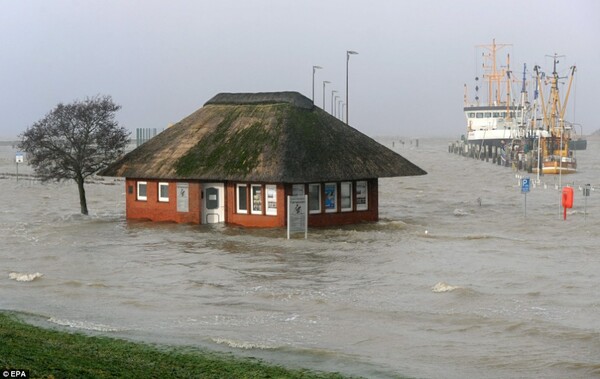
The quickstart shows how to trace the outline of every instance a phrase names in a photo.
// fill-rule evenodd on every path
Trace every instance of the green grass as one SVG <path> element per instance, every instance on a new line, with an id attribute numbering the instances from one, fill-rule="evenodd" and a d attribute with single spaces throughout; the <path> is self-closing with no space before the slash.
<path id="1" fill-rule="evenodd" d="M 338 373 L 319 373 L 306 370 L 291 370 L 279 366 L 269 365 L 259 360 L 248 358 L 244 359 L 225 354 L 179 348 L 161 347 L 105 337 L 88 336 L 78 333 L 71 333 L 41 328 L 24 323 L 10 313 L 0 313 L 0 368 L 28 369 L 32 378 L 75 378 L 79 379 L 92 378 L 275 378 L 344 378 Z"/>

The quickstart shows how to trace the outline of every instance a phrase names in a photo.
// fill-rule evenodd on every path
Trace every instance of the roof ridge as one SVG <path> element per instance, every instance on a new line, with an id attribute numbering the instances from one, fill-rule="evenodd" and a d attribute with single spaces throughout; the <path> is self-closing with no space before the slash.
<path id="1" fill-rule="evenodd" d="M 248 93 L 219 93 L 205 103 L 204 105 L 246 105 L 267 104 L 288 103 L 300 108 L 309 109 L 313 109 L 314 105 L 312 101 L 298 92 L 290 91 L 286 91 L 282 92 L 270 92 Z"/>

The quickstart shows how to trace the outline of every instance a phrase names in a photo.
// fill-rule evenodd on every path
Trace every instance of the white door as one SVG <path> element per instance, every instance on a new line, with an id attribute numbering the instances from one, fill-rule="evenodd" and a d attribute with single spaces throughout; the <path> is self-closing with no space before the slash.
<path id="1" fill-rule="evenodd" d="M 202 223 L 205 224 L 222 223 L 225 221 L 224 190 L 224 183 L 207 183 L 203 185 L 203 200 Z"/>

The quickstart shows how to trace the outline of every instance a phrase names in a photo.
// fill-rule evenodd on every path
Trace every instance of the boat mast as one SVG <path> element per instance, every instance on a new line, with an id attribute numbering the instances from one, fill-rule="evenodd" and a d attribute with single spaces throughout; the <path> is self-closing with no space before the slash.
<path id="1" fill-rule="evenodd" d="M 505 71 L 498 72 L 498 68 L 496 58 L 497 52 L 501 49 L 507 46 L 512 46 L 508 44 L 496 44 L 495 39 L 493 39 L 492 45 L 478 45 L 475 47 L 486 49 L 488 53 L 482 53 L 484 61 L 482 66 L 484 70 L 483 78 L 487 80 L 488 90 L 488 106 L 500 105 L 501 101 L 500 94 L 500 90 L 501 82 L 506 75 Z"/>

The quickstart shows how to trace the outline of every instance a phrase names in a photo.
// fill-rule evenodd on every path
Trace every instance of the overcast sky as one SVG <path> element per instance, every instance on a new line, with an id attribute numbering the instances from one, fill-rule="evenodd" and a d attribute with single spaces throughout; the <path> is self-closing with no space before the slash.
<path id="1" fill-rule="evenodd" d="M 513 45 L 501 50 L 503 59 L 510 52 L 512 69 L 520 78 L 523 65 L 539 64 L 543 71 L 551 72 L 551 60 L 545 56 L 556 53 L 563 55 L 559 67 L 565 74 L 571 65 L 577 65 L 575 87 L 569 102 L 570 119 L 583 125 L 585 134 L 600 128 L 600 118 L 593 113 L 598 107 L 600 78 L 600 2 L 595 0 L 496 1 L 368 0 L 187 0 L 0 0 L 0 139 L 14 138 L 57 105 L 99 94 L 111 96 L 122 108 L 118 114 L 119 123 L 131 130 L 141 127 L 162 129 L 192 113 L 218 92 L 249 92 L 298 91 L 310 98 L 312 94 L 312 65 L 323 66 L 315 75 L 315 105 L 322 106 L 323 80 L 332 81 L 326 88 L 326 109 L 330 110 L 331 90 L 336 90 L 345 99 L 346 50 L 359 52 L 349 58 L 349 119 L 352 126 L 370 136 L 457 137 L 466 130 L 463 112 L 463 84 L 473 86 L 481 51 L 474 46 L 493 42 Z"/>

